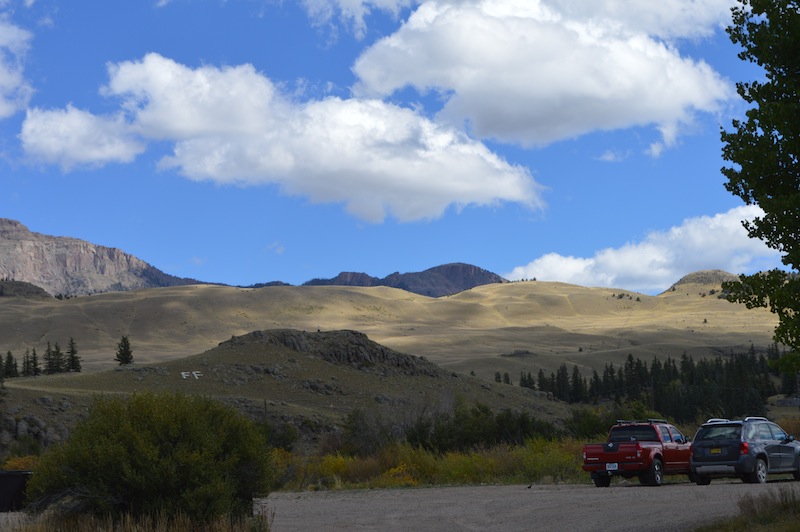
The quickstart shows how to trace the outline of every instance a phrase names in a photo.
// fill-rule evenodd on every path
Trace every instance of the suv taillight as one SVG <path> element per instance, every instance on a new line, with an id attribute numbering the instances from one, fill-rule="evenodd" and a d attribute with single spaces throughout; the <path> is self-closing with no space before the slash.
<path id="1" fill-rule="evenodd" d="M 741 455 L 745 455 L 749 454 L 749 444 L 746 442 L 740 442 L 740 453 Z"/>

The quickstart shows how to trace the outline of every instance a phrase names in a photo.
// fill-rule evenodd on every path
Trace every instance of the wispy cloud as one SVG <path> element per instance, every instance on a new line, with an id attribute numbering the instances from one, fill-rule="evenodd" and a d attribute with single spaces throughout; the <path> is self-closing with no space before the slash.
<path id="1" fill-rule="evenodd" d="M 30 32 L 11 23 L 4 18 L 4 14 L 0 10 L 0 119 L 9 117 L 20 111 L 25 109 L 33 93 L 33 88 L 25 77 L 24 70 L 24 58 L 33 36 Z"/>

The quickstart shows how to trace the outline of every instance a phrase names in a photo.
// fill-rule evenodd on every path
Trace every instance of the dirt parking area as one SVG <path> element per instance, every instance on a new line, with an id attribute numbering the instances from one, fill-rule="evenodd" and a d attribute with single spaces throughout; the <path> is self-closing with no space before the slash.
<path id="1" fill-rule="evenodd" d="M 745 484 L 737 480 L 720 480 L 702 487 L 688 482 L 666 483 L 658 488 L 625 483 L 597 489 L 592 485 L 535 485 L 487 486 L 308 492 L 279 492 L 256 501 L 255 512 L 271 516 L 273 532 L 320 530 L 403 531 L 471 531 L 504 530 L 593 531 L 604 530 L 627 531 L 684 531 L 739 513 L 738 501 L 745 495 L 755 495 L 786 487 L 800 491 L 800 482 L 778 480 L 761 485 Z"/>

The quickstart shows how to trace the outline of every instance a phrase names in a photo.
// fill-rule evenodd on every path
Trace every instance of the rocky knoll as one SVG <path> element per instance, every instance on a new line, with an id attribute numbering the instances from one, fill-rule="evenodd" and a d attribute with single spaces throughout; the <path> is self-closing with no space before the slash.
<path id="1" fill-rule="evenodd" d="M 49 299 L 53 297 L 40 287 L 30 283 L 18 281 L 8 281 L 0 279 L 0 297 L 16 297 L 32 299 Z"/>
<path id="2" fill-rule="evenodd" d="M 703 270 L 701 271 L 693 272 L 683 277 L 673 285 L 673 288 L 688 284 L 715 285 L 721 285 L 723 282 L 736 281 L 740 280 L 738 276 L 722 270 Z"/>
<path id="3" fill-rule="evenodd" d="M 196 284 L 195 280 L 178 278 L 164 273 L 143 261 L 116 248 L 110 248 L 74 238 L 50 236 L 32 232 L 18 221 L 0 218 L 0 279 L 28 282 L 42 288 L 52 295 L 81 295 L 111 291 L 122 291 L 135 289 Z"/>
<path id="4" fill-rule="evenodd" d="M 333 331 L 310 334 L 303 331 L 287 329 L 257 331 L 232 339 L 222 344 L 243 345 L 251 342 L 287 347 L 296 351 L 310 354 L 335 364 L 347 365 L 362 371 L 378 373 L 385 376 L 389 374 L 400 374 L 404 375 L 438 377 L 443 372 L 439 367 L 423 358 L 394 351 L 369 339 L 365 334 L 350 330 Z"/>

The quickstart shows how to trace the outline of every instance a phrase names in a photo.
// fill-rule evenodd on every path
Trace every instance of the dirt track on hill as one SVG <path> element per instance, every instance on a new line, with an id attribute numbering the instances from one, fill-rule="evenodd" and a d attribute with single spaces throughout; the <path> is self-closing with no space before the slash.
<path id="1" fill-rule="evenodd" d="M 581 531 L 613 530 L 618 531 L 685 531 L 739 513 L 738 501 L 745 495 L 757 496 L 771 490 L 788 488 L 800 492 L 800 482 L 778 480 L 762 485 L 745 484 L 737 480 L 717 480 L 707 487 L 685 482 L 666 483 L 660 487 L 648 487 L 635 484 L 616 484 L 609 488 L 596 488 L 592 485 L 527 485 L 307 492 L 280 492 L 256 501 L 256 513 L 274 516 L 271 529 L 275 532 L 318 530 L 423 531 L 445 530 L 452 531 L 518 530 Z"/>

